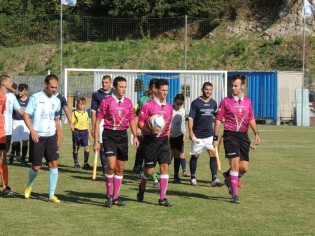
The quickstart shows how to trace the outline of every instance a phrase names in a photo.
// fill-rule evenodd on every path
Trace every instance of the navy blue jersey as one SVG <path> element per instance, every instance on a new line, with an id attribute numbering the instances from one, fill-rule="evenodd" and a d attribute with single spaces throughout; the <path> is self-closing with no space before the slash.
<path id="1" fill-rule="evenodd" d="M 207 103 L 200 98 L 198 98 L 192 102 L 190 110 L 189 117 L 193 119 L 193 131 L 195 134 L 196 138 L 207 138 L 213 136 L 214 132 L 213 131 L 213 116 L 217 109 L 217 102 L 211 98 Z"/>
<path id="2" fill-rule="evenodd" d="M 106 97 L 112 94 L 113 93 L 113 89 L 112 88 L 110 92 L 106 92 L 102 89 L 97 90 L 99 91 L 94 92 L 92 96 L 91 107 L 91 111 L 93 111 L 97 112 L 99 108 L 99 106 L 102 100 Z"/>
<path id="3" fill-rule="evenodd" d="M 56 96 L 60 101 L 61 105 L 59 113 L 60 114 L 60 118 L 61 120 L 62 113 L 62 109 L 68 106 L 68 104 L 66 98 L 62 95 L 58 93 Z"/>
<path id="4" fill-rule="evenodd" d="M 25 110 L 25 108 L 27 107 L 29 100 L 29 96 L 26 100 L 22 100 L 17 94 L 16 96 L 17 100 L 20 105 L 21 109 Z M 13 109 L 12 116 L 13 120 L 23 120 L 23 118 L 17 111 Z"/>

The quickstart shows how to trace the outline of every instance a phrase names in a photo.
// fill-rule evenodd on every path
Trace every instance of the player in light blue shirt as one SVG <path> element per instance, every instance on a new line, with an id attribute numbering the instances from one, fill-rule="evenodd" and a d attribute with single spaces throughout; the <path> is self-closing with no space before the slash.
<path id="1" fill-rule="evenodd" d="M 32 162 L 32 166 L 29 172 L 29 181 L 25 190 L 24 195 L 27 200 L 30 197 L 34 181 L 42 165 L 42 158 L 45 157 L 49 165 L 49 202 L 59 203 L 60 201 L 55 195 L 55 191 L 58 179 L 58 165 L 59 153 L 58 148 L 60 145 L 61 136 L 60 119 L 59 111 L 61 106 L 60 101 L 57 97 L 52 95 L 56 92 L 58 85 L 58 77 L 55 75 L 49 75 L 45 78 L 44 85 L 44 90 L 36 93 L 32 95 L 24 113 L 23 118 L 30 131 L 31 138 L 30 141 L 30 155 Z"/>

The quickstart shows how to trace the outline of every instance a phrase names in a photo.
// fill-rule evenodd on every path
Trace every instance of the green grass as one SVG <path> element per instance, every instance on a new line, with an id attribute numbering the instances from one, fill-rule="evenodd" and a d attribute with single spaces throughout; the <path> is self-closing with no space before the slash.
<path id="1" fill-rule="evenodd" d="M 192 70 L 260 70 L 264 71 L 273 70 L 289 70 L 300 71 L 302 63 L 302 43 L 299 38 L 286 39 L 278 38 L 274 40 L 263 40 L 259 38 L 240 39 L 226 36 L 225 32 L 215 32 L 214 38 L 205 38 L 201 40 L 188 40 L 187 51 L 187 69 Z M 185 62 L 184 53 L 184 40 L 127 40 L 125 41 L 89 42 L 83 43 L 75 42 L 65 43 L 63 46 L 63 68 L 100 68 L 123 69 L 144 69 L 167 70 L 183 70 Z M 46 74 L 48 69 L 52 73 L 59 74 L 60 66 L 60 47 L 57 42 L 56 44 L 43 44 L 13 47 L 11 48 L 1 47 L 0 62 L 0 73 L 13 75 L 37 75 Z M 307 67 L 306 78 L 315 73 L 315 65 L 314 60 L 310 56 L 314 50 L 315 41 L 308 39 L 307 42 L 306 69 Z"/>
<path id="2" fill-rule="evenodd" d="M 172 184 L 173 165 L 170 166 L 171 177 L 168 192 L 168 197 L 174 206 L 168 209 L 158 206 L 159 191 L 151 188 L 152 184 L 148 182 L 148 187 L 143 204 L 135 201 L 138 183 L 138 176 L 132 173 L 135 150 L 130 148 L 130 160 L 126 163 L 124 179 L 120 194 L 127 206 L 123 208 L 113 207 L 109 209 L 104 207 L 105 185 L 99 168 L 96 182 L 91 180 L 91 171 L 73 169 L 70 132 L 64 128 L 65 138 L 62 144 L 57 195 L 63 201 L 59 204 L 47 203 L 48 181 L 48 173 L 47 168 L 43 168 L 35 182 L 31 198 L 27 200 L 22 196 L 28 177 L 28 168 L 21 167 L 17 163 L 9 167 L 10 177 L 10 185 L 16 193 L 15 197 L 6 199 L 0 198 L 1 213 L 1 235 L 162 235 L 295 235 L 314 235 L 314 214 L 315 210 L 314 197 L 315 162 L 314 155 L 315 140 L 314 135 L 315 127 L 269 126 L 259 126 L 262 141 L 255 151 L 251 152 L 250 170 L 242 179 L 244 185 L 240 190 L 241 205 L 236 205 L 229 203 L 230 199 L 226 187 L 218 188 L 210 188 L 209 158 L 204 153 L 198 161 L 197 176 L 200 185 L 196 187 L 190 186 L 189 179 L 185 178 L 182 184 Z M 228 167 L 221 151 L 221 161 L 225 171 Z M 186 157 L 189 162 L 189 141 L 186 145 Z M 93 153 L 90 159 L 90 165 L 93 161 Z"/>

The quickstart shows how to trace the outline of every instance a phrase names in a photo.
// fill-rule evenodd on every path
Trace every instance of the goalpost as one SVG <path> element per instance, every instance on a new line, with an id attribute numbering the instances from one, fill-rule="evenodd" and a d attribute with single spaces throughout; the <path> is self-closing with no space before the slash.
<path id="1" fill-rule="evenodd" d="M 155 78 L 164 78 L 168 80 L 169 84 L 169 91 L 167 101 L 172 104 L 173 103 L 173 99 L 178 93 L 182 93 L 185 97 L 185 105 L 186 113 L 189 112 L 190 103 L 199 96 L 201 95 L 202 86 L 204 82 L 211 82 L 213 85 L 213 99 L 219 103 L 227 94 L 227 71 L 194 70 L 131 70 L 109 69 L 94 69 L 72 68 L 65 68 L 64 85 L 64 95 L 66 98 L 74 96 L 74 91 L 81 90 L 85 90 L 82 93 L 91 96 L 93 92 L 101 88 L 101 80 L 104 75 L 110 75 L 113 79 L 118 76 L 122 76 L 126 78 L 127 82 L 127 88 L 126 97 L 132 100 L 133 104 L 135 105 L 139 99 L 147 89 L 150 79 Z M 90 73 L 90 76 L 81 76 L 85 73 Z"/>

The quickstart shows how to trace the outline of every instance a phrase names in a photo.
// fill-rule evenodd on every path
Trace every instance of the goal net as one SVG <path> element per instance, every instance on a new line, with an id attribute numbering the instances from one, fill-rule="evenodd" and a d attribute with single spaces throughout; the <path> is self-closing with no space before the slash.
<path id="1" fill-rule="evenodd" d="M 152 78 L 164 78 L 168 80 L 169 84 L 169 90 L 167 98 L 167 102 L 173 104 L 173 100 L 176 94 L 182 93 L 185 97 L 185 105 L 186 115 L 189 111 L 190 103 L 199 96 L 201 95 L 202 86 L 204 82 L 211 82 L 213 85 L 213 99 L 219 103 L 223 97 L 227 96 L 227 71 L 204 71 L 170 70 L 125 70 L 103 69 L 91 69 L 69 68 L 65 68 L 64 85 L 64 95 L 68 98 L 68 102 L 70 105 L 76 92 L 79 91 L 81 95 L 87 98 L 91 97 L 93 92 L 101 88 L 101 82 L 104 75 L 109 75 L 113 79 L 118 76 L 123 76 L 127 81 L 127 88 L 126 97 L 132 100 L 134 106 L 147 89 L 149 82 Z"/>

